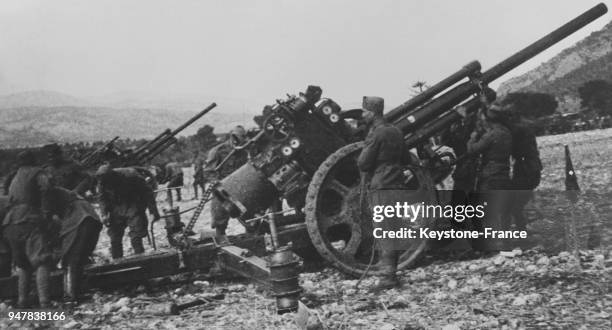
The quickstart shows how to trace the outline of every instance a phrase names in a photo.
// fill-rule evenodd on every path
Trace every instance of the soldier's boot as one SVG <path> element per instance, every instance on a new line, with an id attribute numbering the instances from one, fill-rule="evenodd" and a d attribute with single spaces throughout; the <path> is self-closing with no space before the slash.
<path id="1" fill-rule="evenodd" d="M 112 259 L 119 259 L 123 257 L 123 245 L 121 240 L 111 240 L 111 246 L 110 250 Z"/>
<path id="2" fill-rule="evenodd" d="M 140 254 L 144 253 L 144 248 L 142 238 L 138 238 L 134 237 L 130 239 L 134 254 Z"/>
<path id="3" fill-rule="evenodd" d="M 78 303 L 78 297 L 80 286 L 80 279 L 79 275 L 80 273 L 78 267 L 75 265 L 68 265 L 64 272 L 64 297 L 66 302 L 75 304 Z"/>
<path id="4" fill-rule="evenodd" d="M 29 307 L 28 304 L 28 299 L 30 288 L 31 275 L 32 275 L 31 271 L 19 267 L 17 268 L 18 282 L 18 296 L 17 307 L 21 309 Z"/>
<path id="5" fill-rule="evenodd" d="M 222 245 L 231 243 L 229 241 L 229 240 L 226 235 L 226 227 L 224 226 L 216 226 L 215 229 L 216 236 L 215 238 L 218 244 Z"/>
<path id="6" fill-rule="evenodd" d="M 51 306 L 50 293 L 50 266 L 46 265 L 42 265 L 37 268 L 36 275 L 36 280 L 39 302 L 40 308 L 48 308 Z"/>
<path id="7" fill-rule="evenodd" d="M 400 283 L 397 277 L 396 273 L 397 269 L 398 255 L 397 251 L 392 250 L 390 251 L 382 251 L 381 255 L 381 259 L 378 265 L 380 269 L 384 272 L 384 274 L 377 285 L 371 289 L 372 292 L 378 292 L 400 286 Z"/>

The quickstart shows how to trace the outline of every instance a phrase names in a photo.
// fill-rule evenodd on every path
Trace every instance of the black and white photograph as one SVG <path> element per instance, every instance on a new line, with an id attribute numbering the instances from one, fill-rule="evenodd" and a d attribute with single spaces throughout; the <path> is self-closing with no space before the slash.
<path id="1" fill-rule="evenodd" d="M 1 0 L 0 5 L 0 329 L 375 329 L 379 330 L 554 329 L 612 329 L 612 19 L 609 0 L 327 0 Z"/>

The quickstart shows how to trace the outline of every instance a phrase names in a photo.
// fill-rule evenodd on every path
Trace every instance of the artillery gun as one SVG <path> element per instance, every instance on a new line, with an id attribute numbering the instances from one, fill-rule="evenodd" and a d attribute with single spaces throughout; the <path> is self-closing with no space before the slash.
<path id="1" fill-rule="evenodd" d="M 363 142 L 351 142 L 360 139 L 343 119 L 352 111 L 343 112 L 340 106 L 331 99 L 323 98 L 320 87 L 309 86 L 305 92 L 277 102 L 264 120 L 262 129 L 268 141 L 261 151 L 246 164 L 222 180 L 214 192 L 232 217 L 247 218 L 272 206 L 277 198 L 284 198 L 297 210 L 305 210 L 304 222 L 309 236 L 320 255 L 343 272 L 359 276 L 365 271 L 374 253 L 371 220 L 364 215 L 359 172 L 355 161 L 363 146 Z M 605 13 L 607 9 L 605 5 L 599 4 L 566 24 L 484 72 L 478 62 L 472 62 L 420 94 L 388 112 L 384 117 L 403 132 L 408 147 L 417 149 L 421 166 L 410 167 L 409 187 L 422 191 L 428 202 L 438 203 L 434 185 L 448 173 L 448 166 L 439 161 L 439 156 L 426 143 L 430 137 L 439 134 L 453 123 L 480 108 L 479 93 L 483 93 L 487 85 Z M 408 250 L 401 255 L 399 268 L 404 268 L 412 264 L 427 246 L 428 241 L 415 239 Z M 368 270 L 373 274 L 380 274 L 375 264 Z"/>
<path id="2" fill-rule="evenodd" d="M 172 251 L 132 257 L 110 264 L 87 267 L 88 286 L 109 287 L 185 272 L 210 269 L 214 264 L 262 283 L 280 287 L 279 301 L 294 303 L 297 281 L 293 268 L 295 261 L 283 246 L 290 246 L 290 250 L 305 258 L 317 253 L 343 272 L 353 275 L 363 275 L 371 260 L 376 260 L 370 219 L 362 216 L 360 175 L 355 161 L 363 146 L 363 132 L 353 128 L 349 123 L 360 111 L 342 109 L 339 104 L 328 98 L 322 98 L 322 89 L 311 85 L 304 93 L 277 101 L 265 118 L 259 134 L 254 138 L 259 151 L 249 162 L 221 180 L 211 191 L 231 215 L 247 223 L 253 221 L 249 218 L 265 211 L 274 252 L 267 260 L 260 258 L 268 254 L 265 235 L 249 233 L 229 237 L 231 244 L 219 244 L 213 238 L 205 237 Z M 485 91 L 488 84 L 604 14 L 608 11 L 604 4 L 599 4 L 483 73 L 478 62 L 472 62 L 410 100 L 387 112 L 386 119 L 403 131 L 406 145 L 417 150 L 420 166 L 408 168 L 408 183 L 414 189 L 422 191 L 432 204 L 438 201 L 435 184 L 448 174 L 448 166 L 439 161 L 441 156 L 429 147 L 428 140 L 480 107 L 479 94 Z M 400 269 L 410 266 L 427 247 L 428 241 L 414 240 L 400 258 Z M 15 293 L 14 279 L 0 279 L 0 292 L 9 296 Z M 296 211 L 291 215 L 283 215 L 277 207 L 282 198 Z M 164 136 L 154 143 L 161 148 L 168 142 Z M 369 273 L 380 274 L 380 270 L 373 264 Z M 150 145 L 138 149 L 137 154 L 151 149 Z M 185 229 L 192 230 L 196 215 Z"/>
<path id="3" fill-rule="evenodd" d="M 79 161 L 80 164 L 91 171 L 95 171 L 97 167 L 104 163 L 109 163 L 113 168 L 126 167 L 130 167 L 150 185 L 153 190 L 156 190 L 162 174 L 161 170 L 157 171 L 149 165 L 154 158 L 168 148 L 177 142 L 176 136 L 186 128 L 202 117 L 217 106 L 213 103 L 192 117 L 177 128 L 173 130 L 167 129 L 154 138 L 135 149 L 129 149 L 125 150 L 116 145 L 119 135 L 100 147 L 83 156 Z M 172 227 L 180 226 L 180 220 L 175 219 L 178 216 L 179 210 L 171 205 L 168 211 L 173 214 L 165 218 L 173 223 Z"/>
<path id="4" fill-rule="evenodd" d="M 116 142 L 119 138 L 118 136 L 97 149 L 83 156 L 79 161 L 84 167 L 91 168 L 97 166 L 106 161 L 111 162 L 114 167 L 125 167 L 129 166 L 142 167 L 147 164 L 162 152 L 177 142 L 176 136 L 190 125 L 216 107 L 216 103 L 212 103 L 207 107 L 191 118 L 174 130 L 167 129 L 151 140 L 133 150 L 124 150 L 117 146 Z"/>

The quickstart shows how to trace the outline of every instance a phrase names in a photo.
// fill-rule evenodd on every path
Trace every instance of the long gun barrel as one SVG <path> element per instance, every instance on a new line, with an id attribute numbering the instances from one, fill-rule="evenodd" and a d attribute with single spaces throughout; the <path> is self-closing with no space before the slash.
<path id="1" fill-rule="evenodd" d="M 80 161 L 80 163 L 84 166 L 88 166 L 96 162 L 99 155 L 102 152 L 114 144 L 119 138 L 119 136 L 117 136 L 102 146 L 89 153 L 83 157 Z"/>
<path id="2" fill-rule="evenodd" d="M 421 128 L 430 121 L 464 101 L 474 94 L 480 91 L 484 86 L 505 74 L 583 27 L 593 21 L 607 12 L 607 8 L 602 2 L 584 13 L 530 45 L 489 69 L 480 76 L 458 85 L 441 95 L 418 108 L 413 110 L 401 106 L 395 109 L 401 109 L 393 114 L 395 121 L 396 126 L 401 129 L 404 134 L 408 134 L 416 130 Z"/>
<path id="3" fill-rule="evenodd" d="M 436 95 L 457 83 L 463 79 L 480 73 L 481 65 L 478 61 L 472 61 L 456 72 L 407 101 L 388 112 L 385 117 L 390 123 L 405 115 L 409 112 L 421 106 L 426 102 L 433 98 Z"/>
<path id="4" fill-rule="evenodd" d="M 496 65 L 483 73 L 481 80 L 487 84 L 491 82 L 505 74 L 563 39 L 574 33 L 598 18 L 604 15 L 608 11 L 607 7 L 604 3 L 600 3 L 557 29 Z"/>
<path id="5" fill-rule="evenodd" d="M 155 139 L 156 141 L 148 144 L 148 147 L 145 148 L 136 155 L 135 160 L 138 163 L 140 163 L 151 160 L 152 158 L 160 153 L 171 145 L 176 141 L 174 137 L 197 120 L 216 107 L 217 103 L 212 103 L 207 107 L 193 117 L 188 120 L 180 126 L 174 130 L 168 133 L 165 132 L 161 134 Z"/>
<path id="6" fill-rule="evenodd" d="M 139 147 L 134 151 L 134 155 L 137 156 L 142 153 L 146 151 L 150 147 L 156 143 L 163 138 L 171 134 L 171 130 L 170 129 L 166 129 L 160 134 L 152 140 Z"/>
<path id="7" fill-rule="evenodd" d="M 170 137 L 172 138 L 165 140 L 164 144 L 160 144 L 158 148 L 157 148 L 153 151 L 146 154 L 145 154 L 143 158 L 140 158 L 141 163 L 145 163 L 150 161 L 154 158 L 159 154 L 177 142 L 177 139 L 173 137 Z"/>
<path id="8" fill-rule="evenodd" d="M 454 123 L 459 121 L 464 117 L 476 112 L 481 106 L 480 98 L 474 97 L 458 107 L 445 113 L 435 120 L 428 123 L 423 127 L 418 129 L 409 135 L 406 136 L 405 143 L 409 148 L 413 148 L 426 141 L 431 137 L 436 135 L 450 127 Z M 460 110 L 459 107 L 464 109 Z"/>

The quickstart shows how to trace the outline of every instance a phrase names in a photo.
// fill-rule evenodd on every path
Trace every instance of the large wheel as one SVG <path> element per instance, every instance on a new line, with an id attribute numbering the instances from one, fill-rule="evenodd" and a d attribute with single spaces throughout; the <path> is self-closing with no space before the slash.
<path id="1" fill-rule="evenodd" d="M 367 198 L 361 194 L 361 184 L 360 173 L 357 166 L 357 158 L 363 147 L 363 142 L 357 142 L 341 148 L 327 158 L 316 171 L 310 184 L 308 190 L 305 207 L 307 230 L 315 247 L 324 259 L 343 272 L 357 276 L 363 274 L 373 257 L 373 262 L 368 273 L 374 275 L 382 275 L 382 271 L 376 266 L 378 259 L 378 252 L 374 249 L 373 226 L 367 203 Z M 436 203 L 436 196 L 432 181 L 425 171 L 419 168 L 414 168 L 409 171 L 412 176 L 408 185 L 424 192 L 427 199 L 426 203 Z M 419 239 L 411 239 L 409 248 L 401 254 L 398 269 L 406 268 L 412 265 L 424 251 L 428 241 Z M 423 224 L 414 224 L 415 228 Z"/>

